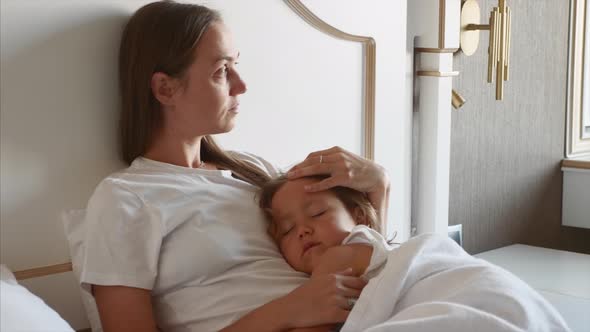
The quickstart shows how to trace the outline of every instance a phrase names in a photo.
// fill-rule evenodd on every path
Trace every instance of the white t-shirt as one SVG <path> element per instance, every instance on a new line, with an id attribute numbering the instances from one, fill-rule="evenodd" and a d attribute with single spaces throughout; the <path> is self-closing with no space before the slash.
<path id="1" fill-rule="evenodd" d="M 255 200 L 256 187 L 233 177 L 230 171 L 193 169 L 155 161 L 140 157 L 128 168 L 109 176 L 99 184 L 89 202 L 85 221 L 87 232 L 85 243 L 86 248 L 81 270 L 82 284 L 120 285 L 151 290 L 154 311 L 158 326 L 165 331 L 216 331 L 225 327 L 259 306 L 288 293 L 308 280 L 305 274 L 293 270 L 285 261 L 266 231 L 266 221 Z M 253 163 L 273 176 L 277 170 L 260 158 L 239 152 L 238 157 Z"/>
<path id="2" fill-rule="evenodd" d="M 367 280 L 374 277 L 379 274 L 387 261 L 388 251 L 391 251 L 395 247 L 388 244 L 384 237 L 376 231 L 364 225 L 357 225 L 352 229 L 350 233 L 342 242 L 343 245 L 356 243 L 372 245 L 373 249 L 371 256 L 370 262 L 363 275 Z"/>

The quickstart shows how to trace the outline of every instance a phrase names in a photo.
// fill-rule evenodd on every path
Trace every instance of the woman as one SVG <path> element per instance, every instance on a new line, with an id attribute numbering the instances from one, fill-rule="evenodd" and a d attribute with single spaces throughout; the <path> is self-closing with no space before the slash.
<path id="1" fill-rule="evenodd" d="M 265 221 L 253 198 L 258 186 L 276 174 L 276 169 L 262 159 L 245 153 L 230 153 L 219 148 L 210 135 L 228 132 L 234 127 L 239 105 L 238 97 L 247 89 L 236 68 L 239 53 L 234 47 L 230 33 L 216 12 L 201 6 L 164 1 L 146 5 L 135 13 L 124 30 L 120 51 L 121 135 L 123 157 L 131 166 L 109 176 L 99 184 L 89 202 L 85 221 L 87 229 L 86 250 L 80 282 L 91 285 L 105 331 L 217 331 L 277 331 L 317 326 L 345 321 L 350 309 L 347 298 L 358 297 L 366 282 L 346 272 L 309 279 L 286 264 L 265 231 Z M 371 202 L 381 214 L 385 216 L 389 186 L 387 176 L 380 166 L 339 148 L 333 148 L 311 154 L 290 172 L 291 179 L 314 174 L 332 175 L 308 191 L 317 191 L 340 185 L 366 192 Z"/>

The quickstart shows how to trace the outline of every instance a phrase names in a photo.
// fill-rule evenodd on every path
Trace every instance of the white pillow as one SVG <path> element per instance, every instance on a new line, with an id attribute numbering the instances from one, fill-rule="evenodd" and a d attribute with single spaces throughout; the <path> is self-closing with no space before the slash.
<path id="1" fill-rule="evenodd" d="M 41 331 L 45 332 L 54 331 L 59 332 L 74 331 L 68 323 L 57 313 L 52 309 L 40 298 L 29 291 L 23 286 L 19 285 L 11 271 L 3 265 L 0 265 L 0 331 L 4 332 L 31 331 Z"/>
<path id="2" fill-rule="evenodd" d="M 80 284 L 81 269 L 81 266 L 84 255 L 84 248 L 85 230 L 84 226 L 85 210 L 70 210 L 62 213 L 62 219 L 64 226 L 66 237 L 68 241 L 74 274 Z M 92 297 L 90 289 L 85 289 L 80 285 L 81 296 L 84 307 L 93 332 L 101 332 L 103 331 L 97 306 L 93 296 Z"/>

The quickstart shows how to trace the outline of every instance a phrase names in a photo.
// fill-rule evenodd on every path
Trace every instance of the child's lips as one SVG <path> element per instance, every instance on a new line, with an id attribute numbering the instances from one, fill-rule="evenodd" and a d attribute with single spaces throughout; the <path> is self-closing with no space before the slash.
<path id="1" fill-rule="evenodd" d="M 302 256 L 305 255 L 308 250 L 320 244 L 319 242 L 311 242 L 304 244 L 302 254 Z"/>

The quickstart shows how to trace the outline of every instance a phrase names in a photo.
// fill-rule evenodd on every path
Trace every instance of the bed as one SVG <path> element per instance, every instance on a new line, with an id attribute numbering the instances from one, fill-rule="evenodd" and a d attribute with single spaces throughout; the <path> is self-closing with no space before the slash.
<path id="1" fill-rule="evenodd" d="M 240 124 L 232 133 L 219 139 L 224 147 L 258 154 L 285 168 L 304 158 L 308 152 L 337 145 L 376 161 L 387 169 L 395 188 L 391 195 L 387 233 L 397 233 L 397 241 L 407 241 L 411 236 L 427 232 L 446 234 L 448 201 L 448 183 L 450 124 L 450 100 L 452 84 L 452 54 L 458 47 L 455 31 L 460 0 L 377 1 L 328 0 L 324 1 L 272 0 L 248 1 L 214 0 L 202 2 L 219 10 L 235 34 L 241 54 L 240 69 L 250 87 L 241 102 Z M 117 49 L 122 27 L 131 13 L 148 1 L 95 0 L 80 2 L 62 0 L 49 3 L 8 0 L 1 3 L 2 62 L 1 67 L 1 141 L 2 203 L 1 262 L 13 271 L 20 284 L 40 298 L 76 331 L 90 328 L 87 298 L 81 298 L 78 284 L 72 267 L 70 249 L 62 220 L 80 217 L 87 200 L 100 179 L 123 166 L 117 155 L 115 137 L 117 111 L 116 69 Z M 413 143 L 412 120 L 419 119 L 419 141 Z M 412 157 L 421 159 L 420 169 L 411 171 Z M 425 24 L 418 26 L 407 17 L 419 17 Z M 412 173 L 419 179 L 412 187 Z"/>

